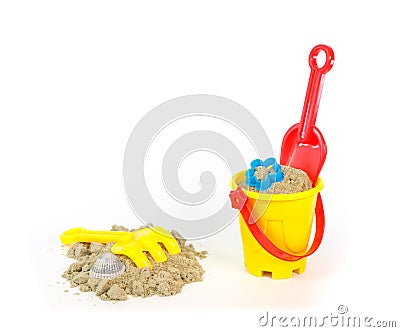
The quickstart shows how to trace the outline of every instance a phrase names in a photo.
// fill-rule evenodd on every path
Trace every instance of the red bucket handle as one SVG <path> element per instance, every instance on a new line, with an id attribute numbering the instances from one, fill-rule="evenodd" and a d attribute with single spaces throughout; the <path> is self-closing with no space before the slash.
<path id="1" fill-rule="evenodd" d="M 239 210 L 248 228 L 262 248 L 275 257 L 282 260 L 289 261 L 296 261 L 311 255 L 317 250 L 321 243 L 324 234 L 325 222 L 324 210 L 321 195 L 318 193 L 315 210 L 316 222 L 316 230 L 313 242 L 309 250 L 303 255 L 297 256 L 286 252 L 274 245 L 262 231 L 254 220 L 248 206 L 248 197 L 242 190 L 240 186 L 235 190 L 230 192 L 230 196 L 232 207 Z"/>

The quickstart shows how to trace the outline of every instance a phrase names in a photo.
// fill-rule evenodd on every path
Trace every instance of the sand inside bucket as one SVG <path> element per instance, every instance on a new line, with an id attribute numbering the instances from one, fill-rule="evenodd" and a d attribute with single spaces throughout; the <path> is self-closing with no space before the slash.
<path id="1" fill-rule="evenodd" d="M 93 292 L 103 300 L 119 301 L 128 299 L 128 295 L 135 297 L 147 297 L 155 295 L 162 296 L 170 296 L 180 293 L 184 285 L 194 282 L 202 281 L 204 272 L 205 272 L 198 260 L 207 257 L 207 251 L 197 252 L 192 244 L 186 244 L 186 240 L 181 237 L 177 232 L 172 231 L 171 234 L 175 237 L 181 248 L 181 253 L 174 255 L 170 255 L 166 252 L 168 259 L 166 262 L 158 263 L 148 256 L 153 268 L 137 268 L 131 259 L 123 255 L 116 255 L 124 263 L 126 268 L 124 273 L 112 279 L 95 279 L 89 277 L 89 270 L 100 255 L 110 251 L 113 243 L 110 243 L 106 245 L 94 242 L 92 243 L 76 243 L 70 247 L 67 253 L 67 257 L 76 259 L 62 275 L 62 277 L 70 281 L 71 287 L 77 287 L 84 292 Z M 115 225 L 111 227 L 113 231 L 129 231 L 127 228 Z"/>
<path id="2" fill-rule="evenodd" d="M 244 189 L 250 191 L 271 194 L 291 194 L 306 191 L 312 188 L 312 183 L 307 174 L 303 170 L 287 166 L 282 165 L 281 170 L 284 175 L 284 179 L 280 182 L 275 183 L 268 189 L 264 191 L 258 191 L 255 187 L 251 187 L 245 184 L 244 181 L 238 184 Z M 264 180 L 271 170 L 261 166 L 255 168 L 255 175 L 258 180 Z"/>

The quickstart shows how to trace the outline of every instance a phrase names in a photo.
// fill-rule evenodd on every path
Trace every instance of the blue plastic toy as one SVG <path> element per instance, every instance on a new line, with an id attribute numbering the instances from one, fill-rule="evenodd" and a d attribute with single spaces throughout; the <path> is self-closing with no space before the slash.
<path id="1" fill-rule="evenodd" d="M 263 161 L 259 159 L 253 160 L 250 165 L 251 168 L 246 171 L 246 177 L 245 182 L 247 186 L 255 187 L 259 191 L 264 191 L 271 187 L 273 183 L 282 181 L 284 177 L 283 172 L 282 174 L 280 165 L 276 162 L 275 158 L 269 158 Z M 264 180 L 259 180 L 255 174 L 256 168 L 261 166 L 267 169 L 272 171 L 267 175 Z"/>

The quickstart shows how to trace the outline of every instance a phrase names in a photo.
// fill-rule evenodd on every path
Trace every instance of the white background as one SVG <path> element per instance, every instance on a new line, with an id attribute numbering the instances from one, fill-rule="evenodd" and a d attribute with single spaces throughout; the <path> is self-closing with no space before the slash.
<path id="1" fill-rule="evenodd" d="M 249 329 L 258 327 L 258 318 L 268 310 L 273 314 L 304 315 L 336 313 L 338 305 L 347 305 L 351 314 L 398 320 L 399 276 L 398 242 L 399 234 L 398 118 L 399 107 L 399 38 L 400 24 L 396 1 L 134 1 L 1 1 L 0 8 L 0 211 L 2 243 L 1 294 L 3 305 L 2 324 L 15 329 L 21 326 L 44 331 L 105 328 L 132 331 L 197 329 L 219 327 Z M 332 46 L 336 55 L 335 65 L 326 78 L 317 123 L 328 144 L 328 157 L 322 173 L 326 186 L 323 192 L 327 222 L 325 240 L 318 252 L 309 259 L 306 273 L 288 280 L 277 281 L 249 276 L 242 264 L 241 242 L 236 222 L 215 237 L 193 244 L 210 252 L 209 258 L 203 261 L 206 273 L 204 282 L 185 286 L 181 295 L 168 298 L 131 299 L 123 303 L 105 303 L 86 294 L 65 293 L 60 274 L 70 262 L 62 256 L 58 236 L 63 230 L 77 225 L 100 229 L 108 228 L 113 223 L 135 227 L 138 223 L 125 198 L 122 180 L 122 165 L 124 148 L 131 131 L 139 119 L 159 103 L 183 95 L 201 93 L 219 95 L 236 101 L 251 111 L 266 129 L 277 156 L 284 131 L 299 120 L 309 73 L 307 54 L 318 42 Z"/>

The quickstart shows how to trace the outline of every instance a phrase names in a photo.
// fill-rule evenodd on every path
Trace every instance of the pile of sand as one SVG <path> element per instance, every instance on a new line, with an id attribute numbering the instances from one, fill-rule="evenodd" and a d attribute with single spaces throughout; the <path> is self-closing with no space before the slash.
<path id="1" fill-rule="evenodd" d="M 185 240 L 176 232 L 170 232 L 177 240 L 181 248 L 181 254 L 169 255 L 167 252 L 168 260 L 162 263 L 157 263 L 149 256 L 153 269 L 148 268 L 137 268 L 131 259 L 123 255 L 116 255 L 124 263 L 126 268 L 124 273 L 113 279 L 95 279 L 89 277 L 89 271 L 91 267 L 101 254 L 109 252 L 113 243 L 105 245 L 98 243 L 76 243 L 68 250 L 67 257 L 76 259 L 62 275 L 65 279 L 69 280 L 72 287 L 79 287 L 82 292 L 93 292 L 103 300 L 111 300 L 115 301 L 126 300 L 128 295 L 136 297 L 146 297 L 155 295 L 162 296 L 170 296 L 181 292 L 182 287 L 186 284 L 199 281 L 202 281 L 204 271 L 198 261 L 198 258 L 203 259 L 208 255 L 206 251 L 197 252 L 191 244 L 187 245 Z M 125 231 L 130 231 L 122 226 L 113 225 L 112 230 Z"/>
<path id="2" fill-rule="evenodd" d="M 284 175 L 284 179 L 280 182 L 275 183 L 268 189 L 264 191 L 260 191 L 260 193 L 277 194 L 288 194 L 302 192 L 308 190 L 312 188 L 312 183 L 307 174 L 303 170 L 294 168 L 287 166 L 282 165 L 281 170 Z M 255 174 L 258 180 L 262 180 L 271 172 L 263 167 L 256 167 Z M 239 184 L 243 189 L 255 192 L 259 191 L 254 187 L 250 187 L 243 182 Z"/>

